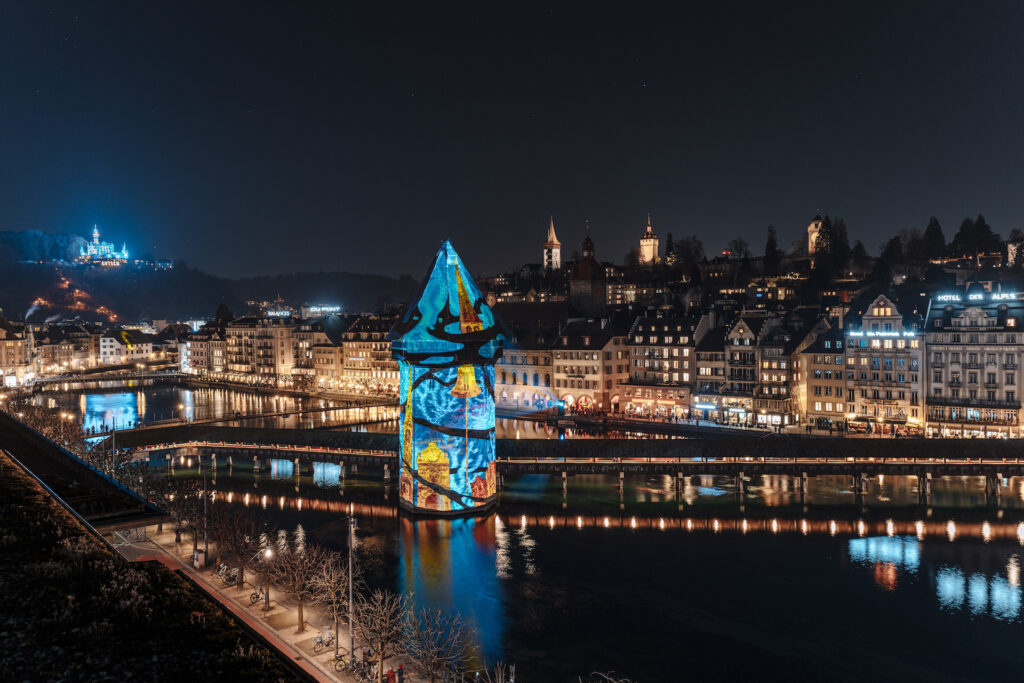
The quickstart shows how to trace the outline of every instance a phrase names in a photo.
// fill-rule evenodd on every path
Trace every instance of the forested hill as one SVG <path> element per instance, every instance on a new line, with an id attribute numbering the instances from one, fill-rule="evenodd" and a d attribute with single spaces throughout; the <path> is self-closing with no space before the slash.
<path id="1" fill-rule="evenodd" d="M 53 316 L 66 317 L 80 315 L 87 320 L 108 320 L 107 310 L 114 313 L 119 321 L 154 319 L 180 320 L 212 316 L 220 303 L 225 303 L 239 316 L 247 311 L 246 301 L 272 299 L 280 295 L 288 304 L 297 306 L 303 303 L 339 304 L 348 312 L 373 311 L 385 304 L 405 302 L 416 290 L 415 282 L 408 275 L 400 278 L 348 273 L 300 273 L 235 280 L 212 275 L 178 262 L 173 270 L 159 271 L 129 267 L 109 268 L 30 263 L 20 262 L 26 260 L 67 260 L 76 255 L 81 238 L 30 231 L 22 233 L 0 232 L 0 307 L 7 318 L 20 321 L 37 301 L 39 306 L 29 319 L 39 322 Z"/>

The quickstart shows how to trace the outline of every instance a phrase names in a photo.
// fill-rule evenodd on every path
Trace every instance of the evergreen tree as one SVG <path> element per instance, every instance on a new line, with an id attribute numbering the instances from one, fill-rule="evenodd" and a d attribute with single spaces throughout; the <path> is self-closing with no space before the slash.
<path id="1" fill-rule="evenodd" d="M 929 221 L 922 238 L 921 249 L 924 257 L 928 259 L 943 258 L 947 253 L 947 244 L 940 224 L 936 217 L 932 216 Z"/>
<path id="2" fill-rule="evenodd" d="M 826 215 L 822 221 L 815 240 L 814 249 L 815 262 L 816 266 L 820 265 L 820 261 L 827 260 L 832 251 L 833 231 L 833 225 L 830 217 Z"/>
<path id="3" fill-rule="evenodd" d="M 830 238 L 830 247 L 829 254 L 832 265 L 838 271 L 844 270 L 848 265 L 850 258 L 850 248 L 846 224 L 842 218 L 837 218 L 832 227 Z"/>
<path id="4" fill-rule="evenodd" d="M 774 276 L 779 274 L 781 270 L 781 259 L 782 253 L 778 245 L 776 230 L 773 225 L 769 225 L 767 229 L 767 237 L 764 255 L 764 270 L 766 275 Z"/>
<path id="5" fill-rule="evenodd" d="M 228 307 L 225 303 L 221 303 L 218 307 L 215 314 L 215 319 L 219 324 L 223 325 L 234 320 L 234 316 Z"/>
<path id="6" fill-rule="evenodd" d="M 666 242 L 664 260 L 665 265 L 671 269 L 675 268 L 678 264 L 678 256 L 671 232 L 666 234 Z"/>

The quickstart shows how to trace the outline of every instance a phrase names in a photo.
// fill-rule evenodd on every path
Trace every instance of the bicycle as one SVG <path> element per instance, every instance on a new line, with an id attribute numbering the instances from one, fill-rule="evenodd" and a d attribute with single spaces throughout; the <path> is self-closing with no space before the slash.
<path id="1" fill-rule="evenodd" d="M 257 604 L 259 601 L 266 598 L 266 593 L 262 586 L 258 586 L 250 595 L 250 604 L 253 605 Z"/>
<path id="2" fill-rule="evenodd" d="M 313 650 L 317 655 L 325 649 L 333 646 L 335 639 L 335 634 L 328 628 L 325 635 L 319 633 L 312 638 Z"/>

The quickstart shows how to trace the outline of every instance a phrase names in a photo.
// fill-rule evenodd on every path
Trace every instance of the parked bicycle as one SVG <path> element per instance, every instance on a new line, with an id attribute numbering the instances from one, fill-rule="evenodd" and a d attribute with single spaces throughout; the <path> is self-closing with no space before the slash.
<path id="1" fill-rule="evenodd" d="M 325 634 L 318 633 L 312 640 L 313 648 L 314 652 L 318 654 L 325 649 L 334 646 L 335 634 L 328 628 Z"/>
<path id="2" fill-rule="evenodd" d="M 218 567 L 217 574 L 224 584 L 227 585 L 237 582 L 238 572 L 238 568 L 229 568 L 227 564 L 222 564 Z"/>
<path id="3" fill-rule="evenodd" d="M 267 595 L 262 585 L 253 590 L 250 596 L 250 604 L 253 605 L 257 604 L 261 600 L 266 600 Z"/>

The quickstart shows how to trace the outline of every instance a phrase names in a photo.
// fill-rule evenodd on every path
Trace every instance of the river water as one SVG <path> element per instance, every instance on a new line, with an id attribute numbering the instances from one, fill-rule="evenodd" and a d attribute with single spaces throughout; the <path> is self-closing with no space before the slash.
<path id="1" fill-rule="evenodd" d="M 392 406 L 353 408 L 341 408 L 342 401 L 267 394 L 251 390 L 210 387 L 195 388 L 179 384 L 156 383 L 152 380 L 121 380 L 87 385 L 72 383 L 50 386 L 33 397 L 38 405 L 71 413 L 87 432 L 94 433 L 112 429 L 124 429 L 140 424 L 182 419 L 192 421 L 225 420 L 240 417 L 265 415 L 269 413 L 291 413 L 266 417 L 252 417 L 231 423 L 250 427 L 300 429 L 353 428 L 368 431 L 395 433 L 397 428 L 397 408 Z M 587 438 L 602 436 L 585 430 L 559 428 L 530 420 L 503 418 L 496 421 L 497 438 Z M 638 437 L 642 435 L 615 433 L 614 436 Z"/>
<path id="2" fill-rule="evenodd" d="M 480 657 L 516 663 L 520 681 L 573 681 L 594 671 L 612 671 L 636 681 L 705 680 L 935 680 L 1024 679 L 1024 665 L 1016 652 L 1024 632 L 1020 569 L 1024 556 L 1024 479 L 1005 479 L 999 498 L 986 497 L 982 478 L 947 478 L 934 481 L 930 500 L 919 501 L 914 477 L 879 476 L 859 498 L 845 477 L 812 478 L 803 497 L 787 476 L 754 478 L 740 498 L 733 478 L 708 476 L 683 479 L 679 490 L 670 476 L 631 476 L 620 491 L 613 476 L 570 476 L 564 498 L 559 476 L 529 475 L 508 478 L 495 513 L 475 519 L 413 520 L 397 513 L 394 487 L 385 484 L 382 471 L 363 469 L 341 482 L 338 466 L 321 463 L 297 477 L 291 459 L 274 460 L 257 474 L 249 463 L 227 470 L 222 456 L 220 469 L 207 480 L 211 489 L 234 504 L 262 506 L 277 529 L 293 530 L 301 526 L 311 541 L 342 550 L 346 545 L 346 516 L 351 509 L 358 519 L 357 546 L 371 584 L 411 593 L 416 604 L 458 609 L 473 627 Z M 307 400 L 235 390 L 122 384 L 42 392 L 35 400 L 74 413 L 88 429 L 172 418 L 181 405 L 197 420 L 311 407 Z M 598 436 L 522 420 L 498 420 L 499 437 L 556 439 Z M 262 426 L 328 426 L 342 411 L 320 410 L 311 414 L 245 422 Z M 175 453 L 174 476 L 197 477 L 195 451 Z M 393 432 L 393 421 L 358 428 Z"/>
<path id="3" fill-rule="evenodd" d="M 1024 546 L 1024 479 L 1007 479 L 998 499 L 987 499 L 982 478 L 936 479 L 930 501 L 919 502 L 913 477 L 876 478 L 863 498 L 853 494 L 848 477 L 813 478 L 803 499 L 787 476 L 754 478 L 741 499 L 731 477 L 685 478 L 678 492 L 670 476 L 628 477 L 620 494 L 615 478 L 596 475 L 571 476 L 563 498 L 560 478 L 533 474 L 508 479 L 495 513 L 475 519 L 413 520 L 396 513 L 394 488 L 383 483 L 382 473 L 363 469 L 340 484 L 336 465 L 322 464 L 298 478 L 291 460 L 276 460 L 256 475 L 249 466 L 226 470 L 222 456 L 220 469 L 208 486 L 234 504 L 262 506 L 276 527 L 291 530 L 301 525 L 309 540 L 343 550 L 349 506 L 358 518 L 358 543 L 371 582 L 411 594 L 416 604 L 458 609 L 473 626 L 478 649 L 488 661 L 515 662 L 522 681 L 573 681 L 594 671 L 613 671 L 638 681 L 767 679 L 772 680 L 1021 680 L 1024 670 L 1017 649 L 1024 633 L 1020 571 Z M 179 452 L 174 476 L 197 477 L 195 452 Z"/>

